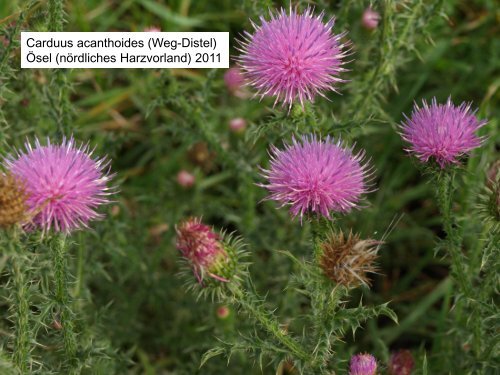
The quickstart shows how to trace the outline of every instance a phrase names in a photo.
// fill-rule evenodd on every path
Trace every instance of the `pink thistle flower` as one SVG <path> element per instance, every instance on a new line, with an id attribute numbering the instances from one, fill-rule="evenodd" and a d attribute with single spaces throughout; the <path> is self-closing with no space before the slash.
<path id="1" fill-rule="evenodd" d="M 231 93 L 236 93 L 241 89 L 245 82 L 244 77 L 240 69 L 236 67 L 232 67 L 227 70 L 224 75 L 224 81 L 227 88 Z"/>
<path id="2" fill-rule="evenodd" d="M 101 205 L 109 202 L 107 197 L 114 192 L 107 185 L 108 181 L 113 177 L 109 175 L 109 162 L 105 159 L 92 158 L 92 152 L 87 145 L 76 146 L 74 138 L 64 139 L 60 145 L 52 145 L 49 139 L 46 146 L 42 146 L 37 138 L 34 147 L 27 142 L 25 146 L 26 151 L 20 151 L 16 158 L 10 156 L 5 163 L 11 174 L 23 182 L 28 197 L 26 203 L 33 217 L 28 227 L 37 227 L 45 231 L 51 230 L 68 233 L 81 227 L 87 227 L 89 221 L 102 218 L 101 214 L 97 213 L 96 209 Z"/>
<path id="3" fill-rule="evenodd" d="M 377 362 L 374 356 L 365 352 L 364 354 L 357 354 L 351 358 L 350 363 L 349 375 L 375 375 L 377 368 Z"/>
<path id="4" fill-rule="evenodd" d="M 380 20 L 380 14 L 369 7 L 364 12 L 362 16 L 362 24 L 365 29 L 370 30 L 376 29 Z"/>
<path id="5" fill-rule="evenodd" d="M 241 133 L 245 131 L 247 125 L 245 119 L 241 118 L 235 118 L 230 120 L 229 125 L 230 130 L 235 133 Z"/>
<path id="6" fill-rule="evenodd" d="M 253 23 L 254 33 L 245 32 L 240 43 L 242 55 L 238 59 L 239 65 L 243 68 L 245 76 L 249 82 L 257 91 L 256 96 L 275 96 L 275 105 L 279 102 L 290 107 L 294 101 L 299 101 L 303 106 L 304 100 L 313 101 L 316 95 L 325 96 L 324 91 L 331 90 L 337 92 L 335 85 L 345 81 L 339 78 L 339 74 L 346 70 L 341 67 L 348 52 L 345 49 L 348 44 L 339 42 L 346 34 L 333 34 L 334 17 L 325 23 L 323 21 L 324 13 L 314 17 L 311 7 L 301 14 L 291 8 L 288 15 L 283 8 L 278 14 L 270 13 L 270 22 L 261 17 L 260 27 Z"/>
<path id="7" fill-rule="evenodd" d="M 312 135 L 302 137 L 300 143 L 294 138 L 291 145 L 285 145 L 285 150 L 280 150 L 272 146 L 271 152 L 270 170 L 262 170 L 262 174 L 268 181 L 268 185 L 263 185 L 270 193 L 268 199 L 280 202 L 282 206 L 289 205 L 292 216 L 300 214 L 301 220 L 304 214 L 309 211 L 330 218 L 330 211 L 341 212 L 345 213 L 356 207 L 361 195 L 368 192 L 367 182 L 369 175 L 368 167 L 362 164 L 364 157 L 364 151 L 353 155 L 353 148 L 345 148 L 340 140 L 336 142 L 328 136 L 323 142 Z"/>
<path id="8" fill-rule="evenodd" d="M 195 180 L 196 180 L 194 175 L 185 170 L 181 170 L 177 175 L 177 181 L 179 185 L 185 188 L 187 188 L 191 187 L 195 184 Z"/>
<path id="9" fill-rule="evenodd" d="M 412 353 L 408 350 L 399 350 L 391 355 L 388 367 L 389 373 L 391 375 L 411 375 L 413 369 L 415 364 Z"/>
<path id="10" fill-rule="evenodd" d="M 443 168 L 450 164 L 458 164 L 461 156 L 480 146 L 483 142 L 484 138 L 478 136 L 474 133 L 488 122 L 484 120 L 479 122 L 475 115 L 475 111 L 470 110 L 471 104 L 463 103 L 456 108 L 449 97 L 446 104 L 437 104 L 435 97 L 430 106 L 423 99 L 423 105 L 420 109 L 416 103 L 410 119 L 405 115 L 405 121 L 402 125 L 402 138 L 411 144 L 407 151 L 414 154 L 423 162 L 428 162 L 431 157 Z"/>
<path id="11" fill-rule="evenodd" d="M 218 234 L 214 233 L 210 227 L 202 223 L 200 218 L 189 218 L 178 225 L 176 228 L 177 237 L 176 244 L 177 249 L 181 252 L 183 257 L 191 264 L 194 273 L 199 283 L 201 284 L 205 275 L 207 275 L 217 280 L 224 282 L 228 282 L 228 280 L 216 274 L 220 265 L 226 261 L 228 256 Z"/>

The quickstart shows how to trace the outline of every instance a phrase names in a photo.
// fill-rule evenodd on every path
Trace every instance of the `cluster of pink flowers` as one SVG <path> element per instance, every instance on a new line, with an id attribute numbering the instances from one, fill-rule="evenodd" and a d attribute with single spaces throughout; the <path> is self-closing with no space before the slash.
<path id="1" fill-rule="evenodd" d="M 316 95 L 324 96 L 324 92 L 330 90 L 336 91 L 336 84 L 343 81 L 339 76 L 343 70 L 344 58 L 348 52 L 347 42 L 341 43 L 345 33 L 333 34 L 334 19 L 323 22 L 324 15 L 314 16 L 312 8 L 308 8 L 301 14 L 292 9 L 287 13 L 282 9 L 279 13 L 270 13 L 270 20 L 261 17 L 259 26 L 254 24 L 254 34 L 245 32 L 240 50 L 242 54 L 238 60 L 242 72 L 231 71 L 236 87 L 245 83 L 257 90 L 257 96 L 275 96 L 275 103 L 281 102 L 290 106 L 295 102 L 303 104 L 305 100 L 313 101 Z M 358 206 L 360 196 L 367 192 L 368 169 L 362 163 L 364 151 L 354 155 L 351 148 L 346 148 L 328 137 L 323 141 L 313 135 L 287 145 L 283 151 L 271 146 L 271 168 L 262 172 L 268 183 L 263 186 L 271 192 L 268 198 L 279 202 L 281 206 L 289 205 L 292 216 L 303 217 L 308 211 L 329 218 L 331 212 L 347 212 Z M 487 122 L 477 120 L 468 103 L 454 107 L 450 98 L 445 105 L 437 104 L 435 98 L 429 106 L 424 100 L 422 109 L 416 106 L 411 118 L 407 118 L 401 127 L 403 139 L 411 144 L 408 150 L 424 162 L 434 160 L 443 168 L 452 163 L 458 163 L 458 158 L 481 145 L 483 139 L 477 136 L 475 132 Z M 380 15 L 370 7 L 363 14 L 362 25 L 370 30 L 377 27 Z M 228 72 L 225 78 L 227 83 L 230 76 Z"/>
<path id="2" fill-rule="evenodd" d="M 108 186 L 111 177 L 109 173 L 109 161 L 105 159 L 93 158 L 92 153 L 88 145 L 77 146 L 73 138 L 65 139 L 60 144 L 54 145 L 47 139 L 47 145 L 43 145 L 37 139 L 34 146 L 26 142 L 25 151 L 20 151 L 6 159 L 4 165 L 11 175 L 19 179 L 23 184 L 27 197 L 26 203 L 32 217 L 27 228 L 38 228 L 45 231 L 69 232 L 87 226 L 90 221 L 102 218 L 102 214 L 97 212 L 98 207 L 109 202 L 109 196 L 113 193 L 113 189 Z"/>

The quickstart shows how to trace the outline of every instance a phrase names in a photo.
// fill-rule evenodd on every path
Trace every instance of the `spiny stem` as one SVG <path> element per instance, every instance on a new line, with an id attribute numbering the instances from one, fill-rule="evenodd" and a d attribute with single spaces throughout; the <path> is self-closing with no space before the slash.
<path id="1" fill-rule="evenodd" d="M 244 291 L 237 286 L 230 288 L 233 295 L 232 302 L 238 305 L 250 316 L 256 319 L 260 323 L 263 328 L 292 353 L 295 358 L 307 363 L 311 361 L 311 357 L 307 352 L 296 340 L 289 335 L 281 328 L 279 323 L 272 313 L 265 308 L 257 295 L 253 291 L 247 290 Z"/>
<path id="2" fill-rule="evenodd" d="M 73 369 L 76 359 L 77 346 L 76 337 L 74 331 L 73 314 L 70 305 L 70 298 L 68 284 L 67 264 L 66 255 L 66 235 L 60 234 L 51 242 L 51 252 L 54 271 L 54 277 L 55 291 L 54 295 L 60 316 L 60 322 L 62 327 L 64 350 L 66 358 Z"/>
<path id="3" fill-rule="evenodd" d="M 49 8 L 49 23 L 48 21 L 49 30 L 55 32 L 59 32 L 63 31 L 64 19 L 64 0 L 49 0 L 48 4 Z"/>
<path id="4" fill-rule="evenodd" d="M 437 179 L 437 188 L 436 195 L 437 201 L 443 221 L 443 226 L 447 236 L 446 240 L 448 249 L 452 259 L 452 272 L 461 290 L 466 296 L 470 296 L 470 287 L 467 281 L 467 275 L 463 265 L 465 261 L 464 257 L 461 251 L 461 246 L 462 240 L 461 235 L 455 227 L 454 220 L 452 216 L 452 211 L 453 183 L 455 172 L 453 170 L 441 172 Z"/>
<path id="5" fill-rule="evenodd" d="M 51 82 L 51 93 L 50 102 L 52 109 L 52 114 L 57 125 L 57 135 L 61 137 L 70 133 L 70 125 L 71 117 L 73 112 L 69 98 L 70 88 L 67 76 L 67 71 L 64 69 L 55 69 L 53 78 Z M 53 32 L 62 32 L 64 27 L 64 0 L 49 0 L 48 6 L 49 16 L 48 29 Z"/>
<path id="6" fill-rule="evenodd" d="M 29 300 L 29 290 L 26 283 L 24 272 L 26 271 L 23 266 L 23 256 L 18 235 L 14 230 L 9 242 L 12 258 L 13 277 L 16 293 L 16 304 L 15 321 L 16 331 L 14 347 L 13 360 L 22 374 L 27 373 L 30 361 L 30 344 L 31 340 L 29 323 L 30 319 Z"/>

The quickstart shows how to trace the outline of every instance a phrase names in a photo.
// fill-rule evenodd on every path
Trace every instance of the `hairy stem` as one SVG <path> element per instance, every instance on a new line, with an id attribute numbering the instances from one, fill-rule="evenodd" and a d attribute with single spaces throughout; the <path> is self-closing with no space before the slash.
<path id="1" fill-rule="evenodd" d="M 231 289 L 232 295 L 232 302 L 240 306 L 243 311 L 258 321 L 260 325 L 280 343 L 289 350 L 295 359 L 298 359 L 304 363 L 307 363 L 311 361 L 311 357 L 303 347 L 292 337 L 286 333 L 280 325 L 276 317 L 268 310 L 264 307 L 261 300 L 253 290 L 246 290 L 244 291 L 237 286 L 233 286 Z"/>
<path id="2" fill-rule="evenodd" d="M 24 274 L 25 270 L 23 266 L 24 261 L 19 237 L 15 232 L 9 241 L 12 257 L 12 270 L 16 296 L 15 321 L 15 332 L 16 330 L 13 356 L 13 360 L 21 373 L 23 374 L 28 372 L 30 360 L 30 344 L 31 340 L 29 323 L 30 319 L 29 300 L 29 291 Z"/>
<path id="3" fill-rule="evenodd" d="M 73 313 L 70 306 L 70 298 L 68 284 L 67 264 L 66 257 L 66 236 L 62 234 L 55 238 L 51 245 L 51 253 L 54 270 L 54 283 L 55 289 L 54 296 L 62 329 L 64 350 L 67 360 L 73 369 L 76 360 L 77 344 L 76 338 L 74 330 Z"/>
<path id="4" fill-rule="evenodd" d="M 437 187 L 436 196 L 443 222 L 443 227 L 446 233 L 446 237 L 447 247 L 452 259 L 452 263 L 451 267 L 452 273 L 462 293 L 468 297 L 470 294 L 470 286 L 467 280 L 467 275 L 464 266 L 465 258 L 461 251 L 462 237 L 459 231 L 456 227 L 452 214 L 453 190 L 454 171 L 445 171 L 440 174 L 437 180 Z"/>
<path id="5" fill-rule="evenodd" d="M 55 69 L 53 77 L 50 86 L 51 91 L 49 97 L 50 105 L 52 109 L 51 113 L 57 125 L 57 135 L 61 137 L 66 135 L 70 135 L 71 131 L 70 127 L 70 123 L 73 111 L 69 97 L 70 91 L 70 86 L 67 75 L 67 70 L 63 69 Z M 64 0 L 49 0 L 48 7 L 49 14 L 48 23 L 48 29 L 53 32 L 62 32 L 64 27 Z"/>

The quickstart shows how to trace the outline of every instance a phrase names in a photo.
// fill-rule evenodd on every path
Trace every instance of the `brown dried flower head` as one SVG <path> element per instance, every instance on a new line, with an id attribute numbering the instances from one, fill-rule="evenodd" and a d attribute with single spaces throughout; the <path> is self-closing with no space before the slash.
<path id="1" fill-rule="evenodd" d="M 376 272 L 377 268 L 375 264 L 377 257 L 378 249 L 383 242 L 371 239 L 362 240 L 359 235 L 351 233 L 346 237 L 343 232 L 329 234 L 327 239 L 321 245 L 321 255 L 319 261 L 321 268 L 326 276 L 336 283 L 349 288 L 354 288 L 363 285 L 370 286 L 371 284 L 367 274 Z"/>
<path id="2" fill-rule="evenodd" d="M 12 176 L 0 173 L 0 227 L 10 227 L 16 224 L 21 223 L 27 218 L 26 194 L 23 185 L 19 180 Z"/>

